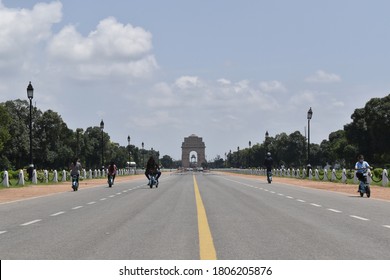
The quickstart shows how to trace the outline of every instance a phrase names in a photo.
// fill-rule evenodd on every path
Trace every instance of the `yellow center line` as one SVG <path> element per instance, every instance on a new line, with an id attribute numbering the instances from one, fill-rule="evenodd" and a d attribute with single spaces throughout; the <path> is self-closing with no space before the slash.
<path id="1" fill-rule="evenodd" d="M 198 224 L 199 239 L 200 255 L 200 260 L 216 260 L 217 258 L 213 240 L 209 226 L 205 209 L 203 204 L 198 185 L 196 180 L 195 175 L 193 175 L 194 187 L 197 208 Z"/>

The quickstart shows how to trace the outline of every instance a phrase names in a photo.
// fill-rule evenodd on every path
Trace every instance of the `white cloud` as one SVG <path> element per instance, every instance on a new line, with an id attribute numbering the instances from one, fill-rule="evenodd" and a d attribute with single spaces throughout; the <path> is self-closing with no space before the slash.
<path id="1" fill-rule="evenodd" d="M 200 85 L 200 81 L 198 77 L 194 76 L 182 76 L 175 81 L 175 86 L 183 90 L 199 87 Z"/>
<path id="2" fill-rule="evenodd" d="M 16 68 L 20 68 L 28 57 L 30 53 L 38 43 L 48 39 L 51 35 L 51 29 L 53 25 L 61 20 L 62 16 L 62 4 L 59 2 L 53 2 L 51 3 L 37 3 L 31 10 L 25 9 L 12 9 L 0 4 L 0 67 L 14 66 Z"/>
<path id="3" fill-rule="evenodd" d="M 265 92 L 286 92 L 286 89 L 282 83 L 278 81 L 274 80 L 272 81 L 266 81 L 260 82 L 260 89 Z"/>
<path id="4" fill-rule="evenodd" d="M 306 82 L 313 83 L 329 83 L 340 82 L 341 80 L 340 76 L 336 74 L 332 73 L 328 73 L 322 70 L 318 70 L 315 74 L 310 76 L 305 79 Z"/>
<path id="5" fill-rule="evenodd" d="M 231 81 L 223 78 L 219 79 L 216 81 L 221 85 L 227 85 L 225 86 L 231 85 Z"/>
<path id="6" fill-rule="evenodd" d="M 315 102 L 316 104 L 316 100 L 315 96 L 318 95 L 318 92 L 311 91 L 307 90 L 304 91 L 291 97 L 290 100 L 289 105 L 294 107 L 309 106 L 310 104 L 312 107 Z"/>
<path id="7" fill-rule="evenodd" d="M 48 52 L 53 61 L 59 61 L 65 65 L 60 67 L 59 71 L 70 71 L 77 77 L 83 79 L 92 79 L 96 77 L 101 77 L 122 76 L 130 78 L 139 78 L 148 76 L 159 67 L 154 57 L 151 53 L 152 47 L 152 34 L 139 27 L 134 27 L 130 24 L 124 25 L 120 23 L 112 16 L 101 21 L 95 30 L 89 33 L 87 37 L 82 36 L 73 25 L 64 27 L 51 41 L 48 46 Z"/>

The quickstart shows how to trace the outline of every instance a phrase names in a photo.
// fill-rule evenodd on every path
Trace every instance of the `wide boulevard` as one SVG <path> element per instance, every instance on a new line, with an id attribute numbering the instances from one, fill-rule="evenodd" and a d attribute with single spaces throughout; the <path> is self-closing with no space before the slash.
<path id="1" fill-rule="evenodd" d="M 185 172 L 171 174 L 163 173 L 158 188 L 149 189 L 145 178 L 116 183 L 112 189 L 104 185 L 72 192 L 69 186 L 69 192 L 15 202 L 0 204 L 0 260 L 23 259 L 99 260 L 103 259 L 116 260 L 128 259 L 141 260 L 197 260 L 202 259 L 237 260 L 277 260 L 390 259 L 390 203 L 372 198 L 361 198 L 357 196 L 278 183 L 278 177 L 269 185 L 263 177 L 242 177 L 219 173 Z"/>

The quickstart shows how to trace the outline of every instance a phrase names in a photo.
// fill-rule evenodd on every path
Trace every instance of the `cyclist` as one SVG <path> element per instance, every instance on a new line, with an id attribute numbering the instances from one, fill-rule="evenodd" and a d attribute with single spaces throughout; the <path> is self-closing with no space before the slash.
<path id="1" fill-rule="evenodd" d="M 148 161 L 146 166 L 145 175 L 148 179 L 149 180 L 148 185 L 150 185 L 150 174 L 157 174 L 156 179 L 157 183 L 158 182 L 158 178 L 161 176 L 161 172 L 158 165 L 155 161 L 153 157 L 154 156 L 151 156 Z"/>
<path id="2" fill-rule="evenodd" d="M 367 181 L 367 176 L 363 175 L 372 167 L 367 163 L 369 162 L 364 161 L 364 157 L 363 155 L 359 155 L 358 158 L 358 160 L 355 165 L 356 175 L 356 176 L 359 180 L 364 182 L 366 185 Z M 359 193 L 359 188 L 358 191 Z"/>
<path id="3" fill-rule="evenodd" d="M 111 175 L 112 177 L 112 184 L 114 184 L 115 177 L 117 172 L 117 167 L 114 162 L 115 161 L 111 161 L 111 162 L 108 168 L 108 179 L 109 181 Z"/>
<path id="4" fill-rule="evenodd" d="M 71 177 L 75 176 L 77 177 L 76 181 L 79 182 L 79 178 L 81 170 L 82 170 L 82 166 L 80 162 L 80 159 L 76 158 L 75 158 L 73 162 L 71 164 L 70 168 L 71 172 L 70 173 Z"/>

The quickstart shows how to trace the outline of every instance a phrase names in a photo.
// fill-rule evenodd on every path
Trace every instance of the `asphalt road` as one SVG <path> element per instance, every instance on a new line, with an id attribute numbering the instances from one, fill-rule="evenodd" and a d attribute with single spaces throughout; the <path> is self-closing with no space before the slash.
<path id="1" fill-rule="evenodd" d="M 277 183 L 277 177 L 271 185 L 265 182 L 264 177 L 255 179 L 209 173 L 190 173 L 161 176 L 159 188 L 150 189 L 144 180 L 116 183 L 113 188 L 102 186 L 17 202 L 0 204 L 0 259 L 53 259 L 72 260 L 89 259 L 98 260 L 102 259 L 119 260 L 124 259 L 151 260 L 155 259 L 176 260 L 218 259 L 222 260 L 245 259 L 283 259 L 287 260 L 338 259 L 390 259 L 390 202 L 318 190 Z"/>

